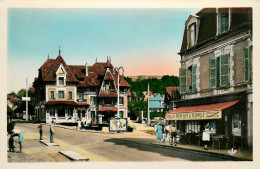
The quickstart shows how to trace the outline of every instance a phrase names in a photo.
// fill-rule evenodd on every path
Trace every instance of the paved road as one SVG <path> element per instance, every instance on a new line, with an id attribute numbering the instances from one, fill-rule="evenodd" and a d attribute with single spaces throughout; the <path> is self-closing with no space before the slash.
<path id="1" fill-rule="evenodd" d="M 156 142 L 154 136 L 138 136 L 123 134 L 94 133 L 90 132 L 84 132 L 76 131 L 55 127 L 55 131 L 54 140 L 58 142 L 62 142 L 75 147 L 75 146 L 80 150 L 84 150 L 92 153 L 111 161 L 178 161 L 182 160 L 195 161 L 223 161 L 227 159 L 219 157 L 201 153 L 185 150 L 180 150 L 158 146 L 151 143 Z M 38 124 L 22 123 L 15 124 L 23 131 L 28 131 L 37 134 L 38 132 L 37 128 Z M 49 137 L 49 126 L 45 125 L 43 127 L 43 134 L 45 137 Z"/>

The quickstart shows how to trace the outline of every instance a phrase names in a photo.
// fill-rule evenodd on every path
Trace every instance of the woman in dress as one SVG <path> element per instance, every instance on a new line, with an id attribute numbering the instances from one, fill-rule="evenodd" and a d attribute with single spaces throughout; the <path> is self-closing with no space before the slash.
<path id="1" fill-rule="evenodd" d="M 162 138 L 162 130 L 163 128 L 160 123 L 156 126 L 156 133 L 158 142 L 160 143 Z"/>

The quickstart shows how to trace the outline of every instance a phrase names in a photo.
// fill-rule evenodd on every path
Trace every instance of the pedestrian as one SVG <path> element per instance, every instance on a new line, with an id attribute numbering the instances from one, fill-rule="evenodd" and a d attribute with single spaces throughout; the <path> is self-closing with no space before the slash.
<path id="1" fill-rule="evenodd" d="M 42 124 L 40 122 L 40 125 L 38 127 L 40 135 L 40 140 L 42 140 Z"/>
<path id="2" fill-rule="evenodd" d="M 169 136 L 170 124 L 169 126 L 168 122 L 164 129 L 165 135 L 165 139 L 168 139 L 169 141 Z"/>
<path id="3" fill-rule="evenodd" d="M 23 135 L 21 131 L 18 135 L 19 137 L 19 141 L 20 151 L 18 152 L 22 153 L 22 143 L 24 139 L 23 136 Z"/>
<path id="4" fill-rule="evenodd" d="M 50 125 L 50 142 L 53 143 L 54 127 L 54 122 L 53 119 Z"/>
<path id="5" fill-rule="evenodd" d="M 209 123 L 205 123 L 207 124 L 204 126 L 203 136 L 202 134 L 202 139 L 204 142 L 204 149 L 207 150 L 208 150 L 207 147 L 208 142 L 209 144 L 210 138 L 210 127 Z"/>
<path id="6" fill-rule="evenodd" d="M 177 130 L 175 126 L 175 124 L 173 124 L 170 129 L 171 144 L 171 146 L 174 142 L 175 147 L 177 145 L 177 141 L 176 138 L 177 134 Z"/>
<path id="7" fill-rule="evenodd" d="M 9 140 L 9 152 L 14 152 L 14 138 L 13 140 L 14 134 L 11 134 Z"/>
<path id="8" fill-rule="evenodd" d="M 160 123 L 156 126 L 156 134 L 158 142 L 160 143 L 162 138 L 162 131 L 163 129 Z"/>

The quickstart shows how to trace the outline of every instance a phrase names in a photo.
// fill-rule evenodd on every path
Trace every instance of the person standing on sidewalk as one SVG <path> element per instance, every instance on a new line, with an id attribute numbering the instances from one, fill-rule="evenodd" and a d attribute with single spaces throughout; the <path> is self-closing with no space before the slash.
<path id="1" fill-rule="evenodd" d="M 50 142 L 53 143 L 54 127 L 54 122 L 53 119 L 50 125 Z"/>
<path id="2" fill-rule="evenodd" d="M 208 150 L 207 147 L 207 145 L 210 140 L 210 127 L 209 123 L 205 123 L 207 124 L 204 126 L 203 136 L 202 134 L 202 139 L 204 142 L 204 149 L 207 150 Z"/>
<path id="3" fill-rule="evenodd" d="M 13 140 L 14 134 L 11 134 L 9 140 L 9 152 L 14 152 L 14 138 Z"/>
<path id="4" fill-rule="evenodd" d="M 158 142 L 160 143 L 162 138 L 162 132 L 163 128 L 160 123 L 156 126 L 156 134 Z"/>
<path id="5" fill-rule="evenodd" d="M 175 124 L 173 124 L 170 129 L 171 144 L 172 146 L 173 142 L 176 147 L 177 144 L 176 138 L 177 134 L 177 130 L 175 126 Z"/>
<path id="6" fill-rule="evenodd" d="M 20 151 L 18 152 L 22 153 L 22 143 L 24 139 L 23 136 L 23 135 L 21 131 L 18 135 L 19 137 L 19 141 Z"/>
<path id="7" fill-rule="evenodd" d="M 42 140 L 42 125 L 41 123 L 38 127 L 40 135 L 40 140 Z"/>

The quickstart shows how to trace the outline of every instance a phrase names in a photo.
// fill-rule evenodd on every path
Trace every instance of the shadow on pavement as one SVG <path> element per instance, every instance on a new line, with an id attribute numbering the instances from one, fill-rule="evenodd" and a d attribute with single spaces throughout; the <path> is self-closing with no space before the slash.
<path id="1" fill-rule="evenodd" d="M 217 156 L 205 153 L 196 152 L 187 150 L 177 149 L 164 147 L 157 145 L 152 144 L 152 143 L 157 141 L 149 139 L 141 138 L 111 138 L 103 141 L 107 142 L 111 142 L 117 145 L 120 145 L 139 150 L 139 151 L 143 151 L 157 153 L 163 156 L 177 158 L 193 161 L 232 161 L 232 159 L 227 159 L 227 158 L 220 155 Z"/>

